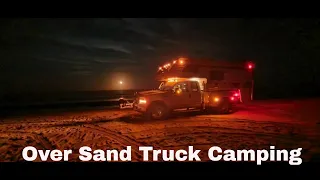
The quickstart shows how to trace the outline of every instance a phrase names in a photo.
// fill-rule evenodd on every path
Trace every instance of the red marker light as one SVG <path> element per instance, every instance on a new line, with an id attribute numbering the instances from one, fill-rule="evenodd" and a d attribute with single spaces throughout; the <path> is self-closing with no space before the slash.
<path id="1" fill-rule="evenodd" d="M 234 97 L 230 97 L 230 100 L 233 101 L 234 99 Z"/>
<path id="2" fill-rule="evenodd" d="M 250 70 L 254 68 L 254 64 L 250 63 L 248 63 L 247 66 L 248 69 Z"/>
<path id="3" fill-rule="evenodd" d="M 235 98 L 236 97 L 240 95 L 237 93 L 234 94 Z"/>

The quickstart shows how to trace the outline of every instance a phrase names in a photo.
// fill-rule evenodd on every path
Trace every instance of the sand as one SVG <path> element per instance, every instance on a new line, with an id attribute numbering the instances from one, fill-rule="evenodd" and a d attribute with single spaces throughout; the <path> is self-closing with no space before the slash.
<path id="1" fill-rule="evenodd" d="M 295 149 L 300 147 L 303 149 L 302 156 L 304 161 L 319 161 L 320 153 L 320 113 L 318 108 L 320 104 L 320 100 L 298 100 L 294 101 L 261 101 L 245 106 L 241 106 L 239 110 L 229 115 L 201 114 L 194 112 L 176 114 L 168 120 L 148 121 L 142 118 L 140 114 L 130 109 L 94 109 L 71 112 L 51 113 L 36 115 L 20 116 L 1 119 L 0 126 L 0 162 L 11 162 L 24 161 L 21 154 L 24 147 L 32 146 L 38 149 L 59 150 L 71 149 L 73 152 L 68 161 L 80 161 L 78 151 L 81 146 L 88 146 L 94 149 L 115 149 L 120 150 L 128 146 L 132 146 L 132 162 L 142 161 L 142 152 L 138 150 L 138 146 L 152 146 L 156 149 L 187 149 L 189 145 L 202 150 L 199 154 L 202 161 L 209 161 L 207 154 L 208 149 L 213 146 L 218 146 L 224 149 L 268 149 L 271 144 L 278 149 Z M 38 157 L 37 161 L 41 161 Z"/>

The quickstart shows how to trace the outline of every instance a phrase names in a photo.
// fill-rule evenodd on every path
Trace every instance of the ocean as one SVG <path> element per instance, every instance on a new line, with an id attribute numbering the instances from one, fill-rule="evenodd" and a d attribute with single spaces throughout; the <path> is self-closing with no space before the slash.
<path id="1" fill-rule="evenodd" d="M 83 107 L 86 106 L 113 106 L 118 105 L 119 98 L 129 99 L 127 100 L 132 101 L 134 97 L 134 93 L 143 90 L 117 90 L 95 91 L 79 91 L 57 92 L 35 93 L 18 93 L 4 94 L 0 96 L 0 108 L 3 110 L 23 109 L 34 108 L 69 108 L 79 106 Z"/>

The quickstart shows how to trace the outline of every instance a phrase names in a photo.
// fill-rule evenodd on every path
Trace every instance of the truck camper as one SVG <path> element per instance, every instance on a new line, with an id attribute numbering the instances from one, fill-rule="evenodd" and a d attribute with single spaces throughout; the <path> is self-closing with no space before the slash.
<path id="1" fill-rule="evenodd" d="M 196 109 L 206 111 L 216 110 L 222 113 L 230 113 L 234 104 L 241 103 L 246 103 L 253 100 L 253 81 L 252 72 L 254 68 L 254 64 L 250 62 L 240 63 L 220 61 L 199 60 L 192 59 L 180 58 L 167 63 L 157 69 L 156 81 L 159 81 L 159 88 L 156 90 L 137 92 L 133 105 L 133 108 L 137 111 L 144 113 L 148 118 L 157 119 L 161 119 L 166 117 L 173 111 L 179 109 Z"/>

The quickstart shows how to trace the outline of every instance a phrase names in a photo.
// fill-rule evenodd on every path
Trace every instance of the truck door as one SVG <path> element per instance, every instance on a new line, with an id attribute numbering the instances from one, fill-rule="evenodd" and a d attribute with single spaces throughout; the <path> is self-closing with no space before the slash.
<path id="1" fill-rule="evenodd" d="M 201 91 L 199 85 L 200 84 L 196 81 L 190 81 L 190 89 L 188 105 L 189 107 L 196 108 L 201 107 Z"/>
<path id="2" fill-rule="evenodd" d="M 188 82 L 180 82 L 176 84 L 175 84 L 173 88 L 176 89 L 176 92 L 174 93 L 172 97 L 171 104 L 173 109 L 183 108 L 187 108 L 189 97 L 189 86 Z M 178 89 L 179 91 L 178 93 L 177 91 Z"/>

